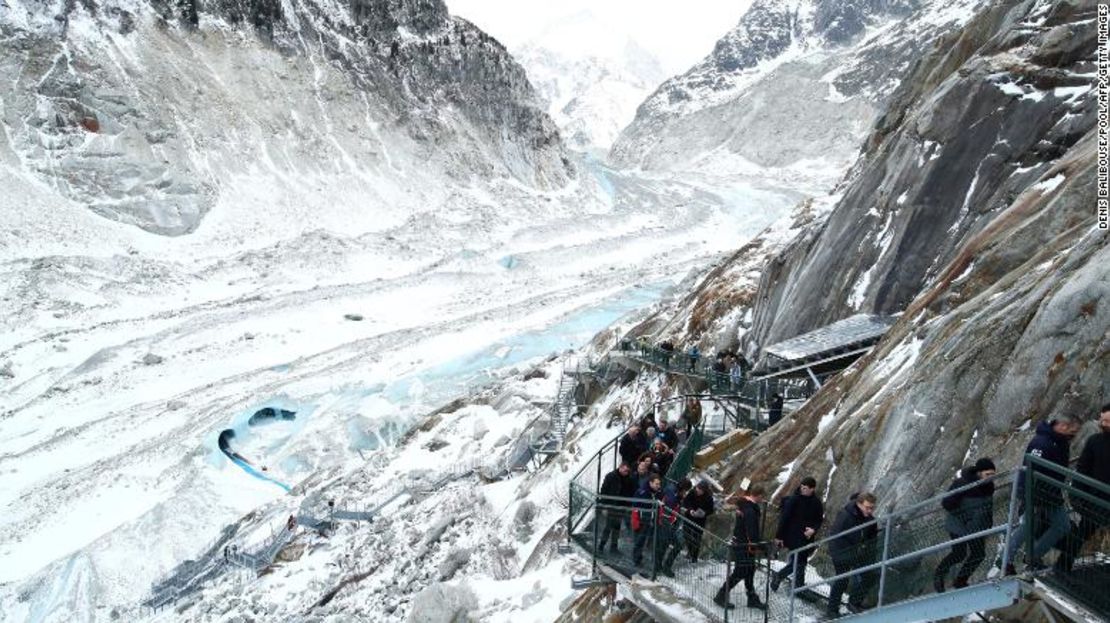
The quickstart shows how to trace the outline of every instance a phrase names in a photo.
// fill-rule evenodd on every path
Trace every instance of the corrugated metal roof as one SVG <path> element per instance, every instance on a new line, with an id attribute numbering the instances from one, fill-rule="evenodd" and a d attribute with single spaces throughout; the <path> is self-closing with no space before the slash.
<path id="1" fill-rule="evenodd" d="M 766 353 L 782 360 L 791 361 L 808 359 L 820 354 L 867 342 L 882 336 L 895 321 L 895 317 L 866 314 L 858 314 L 821 328 L 772 345 L 765 349 Z"/>

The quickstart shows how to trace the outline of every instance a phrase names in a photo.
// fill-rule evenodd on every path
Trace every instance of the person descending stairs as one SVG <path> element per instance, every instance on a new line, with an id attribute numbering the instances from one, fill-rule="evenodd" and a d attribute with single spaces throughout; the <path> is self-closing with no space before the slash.
<path id="1" fill-rule="evenodd" d="M 754 485 L 743 492 L 735 511 L 735 520 L 732 537 L 730 542 L 734 564 L 733 568 L 726 581 L 714 597 L 714 603 L 728 610 L 736 606 L 728 600 L 729 591 L 742 581 L 745 586 L 748 607 L 765 611 L 766 607 L 755 590 L 754 577 L 757 564 L 756 558 L 766 547 L 765 543 L 760 542 L 760 506 L 766 493 L 762 486 Z"/>

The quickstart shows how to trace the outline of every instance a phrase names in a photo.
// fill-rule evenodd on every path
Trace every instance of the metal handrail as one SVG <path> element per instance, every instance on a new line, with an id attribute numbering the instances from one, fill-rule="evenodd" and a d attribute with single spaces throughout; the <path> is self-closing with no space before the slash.
<path id="1" fill-rule="evenodd" d="M 814 550 L 821 545 L 878 524 L 882 522 L 892 521 L 928 507 L 933 506 L 949 496 L 973 489 L 987 482 L 995 482 L 1005 478 L 1012 477 L 1021 472 L 1023 467 L 1000 472 L 989 478 L 975 481 L 966 485 L 926 499 L 895 511 L 881 517 L 877 517 L 843 532 L 831 535 L 804 546 L 788 551 L 787 556 L 807 550 Z"/>
<path id="2" fill-rule="evenodd" d="M 787 553 L 789 563 L 797 572 L 799 553 L 814 551 L 821 546 L 868 528 L 879 528 L 883 531 L 881 556 L 878 561 L 856 566 L 845 572 L 823 577 L 819 581 L 791 586 L 791 620 L 793 620 L 796 598 L 817 585 L 828 585 L 851 578 L 879 572 L 879 593 L 876 608 L 881 609 L 906 600 L 900 599 L 890 603 L 885 602 L 887 572 L 905 563 L 947 550 L 954 546 L 1003 534 L 1001 566 L 1006 569 L 1012 562 L 1010 558 L 1011 548 L 1007 546 L 1015 538 L 1017 510 L 1024 504 L 1025 513 L 1030 512 L 1033 488 L 1049 486 L 1068 493 L 1071 498 L 1096 503 L 1100 509 L 1110 510 L 1110 486 L 1069 469 L 1038 457 L 1027 455 L 1024 464 L 1020 467 L 946 491 L 840 533 L 831 535 Z M 946 538 L 942 541 L 893 556 L 891 536 L 897 528 L 915 519 L 921 519 L 938 512 L 940 505 L 946 498 L 977 488 L 988 482 L 1004 482 L 1009 491 L 1005 508 L 995 508 L 1004 511 L 1005 518 L 1001 523 L 958 537 Z M 1019 480 L 1025 489 L 1026 499 L 1019 498 Z"/>

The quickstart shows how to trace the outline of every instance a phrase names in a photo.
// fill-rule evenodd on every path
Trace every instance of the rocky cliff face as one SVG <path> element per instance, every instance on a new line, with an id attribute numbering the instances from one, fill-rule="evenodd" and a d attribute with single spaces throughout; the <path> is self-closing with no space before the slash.
<path id="1" fill-rule="evenodd" d="M 624 131 L 610 153 L 614 162 L 651 169 L 702 168 L 707 162 L 737 169 L 753 164 L 764 167 L 813 169 L 828 168 L 836 175 L 854 160 L 858 147 L 876 115 L 918 57 L 939 35 L 963 24 L 976 3 L 958 0 L 907 0 L 846 2 L 829 0 L 757 0 L 733 30 L 721 39 L 708 57 L 685 74 L 667 81 L 638 110 L 636 120 Z"/>
<path id="2" fill-rule="evenodd" d="M 759 439 L 753 449 L 726 467 L 726 476 L 773 480 L 787 464 L 787 490 L 808 473 L 830 483 L 830 500 L 840 500 L 860 488 L 877 488 L 886 507 L 934 494 L 968 456 L 988 455 L 1005 468 L 1017 464 L 1033 423 L 1065 412 L 1089 415 L 1110 397 L 1110 284 L 1108 232 L 1097 227 L 1093 198 L 1095 193 L 1094 1 L 1018 1 L 994 2 L 920 62 L 868 139 L 866 153 L 825 221 L 799 236 L 767 266 L 755 298 L 753 328 L 744 339 L 752 349 L 861 310 L 902 314 L 899 321 L 874 352 L 837 378 L 791 420 Z"/>
<path id="3" fill-rule="evenodd" d="M 179 234 L 195 230 L 206 212 L 221 202 L 242 202 L 261 192 L 265 202 L 299 194 L 306 203 L 322 186 L 341 186 L 367 204 L 389 201 L 385 188 L 437 177 L 510 176 L 537 187 L 560 186 L 571 172 L 553 123 L 538 107 L 524 73 L 497 42 L 466 22 L 451 18 L 441 0 L 241 1 L 158 0 L 151 2 L 13 3 L 0 9 L 0 74 L 6 87 L 0 93 L 0 160 L 99 214 L 160 233 Z"/>
<path id="4" fill-rule="evenodd" d="M 764 276 L 751 339 L 764 346 L 861 311 L 892 315 L 905 309 L 926 285 L 936 280 L 961 247 L 996 219 L 1025 190 L 1040 181 L 1044 190 L 1054 190 L 1062 181 L 1043 177 L 1094 124 L 1095 106 L 1091 80 L 1094 28 L 1059 10 L 1040 17 L 1022 16 L 1020 3 L 993 4 L 962 31 L 946 37 L 905 82 L 874 129 L 863 159 L 843 188 L 844 196 L 817 237 L 801 240 L 775 260 Z M 1042 39 L 1031 40 L 1043 28 Z"/>

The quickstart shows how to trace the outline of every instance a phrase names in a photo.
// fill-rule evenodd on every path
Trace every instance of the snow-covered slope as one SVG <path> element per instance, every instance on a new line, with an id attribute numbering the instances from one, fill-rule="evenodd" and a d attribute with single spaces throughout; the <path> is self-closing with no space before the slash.
<path id="1" fill-rule="evenodd" d="M 625 310 L 656 298 L 669 283 L 755 233 L 789 209 L 798 194 L 779 188 L 732 185 L 725 195 L 699 182 L 627 175 L 566 153 L 553 124 L 537 105 L 523 72 L 496 42 L 463 21 L 449 18 L 439 1 L 400 2 L 182 3 L 102 2 L 0 5 L 0 340 L 0 612 L 17 620 L 50 621 L 133 619 L 152 582 L 260 506 L 288 498 L 279 485 L 307 486 L 314 476 L 363 464 L 363 455 L 394 443 L 423 414 L 491 377 L 492 371 L 582 342 Z M 245 422 L 266 405 L 295 410 L 297 419 L 254 430 Z M 219 435 L 235 429 L 235 449 L 254 464 L 249 471 L 219 451 Z"/>
<path id="2" fill-rule="evenodd" d="M 825 177 L 832 182 L 855 160 L 860 143 L 887 99 L 922 52 L 930 47 L 938 36 L 962 25 L 980 3 L 974 0 L 913 0 L 854 2 L 839 0 L 757 0 L 732 31 L 720 40 L 711 54 L 684 74 L 669 80 L 639 107 L 636 118 L 614 145 L 610 156 L 615 165 L 667 170 L 743 170 L 754 169 L 826 171 Z"/>
<path id="3" fill-rule="evenodd" d="M 287 3 L 264 2 L 245 7 L 233 2 L 163 4 L 109 0 L 103 2 L 14 4 L 0 7 L 3 136 L 0 156 L 41 185 L 101 215 L 161 233 L 179 234 L 196 230 L 207 213 L 228 206 L 281 226 L 286 220 L 268 213 L 271 206 L 329 218 L 327 205 L 359 203 L 361 210 L 345 212 L 346 226 L 363 231 L 438 205 L 444 200 L 433 180 L 509 175 L 534 188 L 563 186 L 572 172 L 553 124 L 538 106 L 523 71 L 496 41 L 464 21 L 451 18 L 441 1 L 398 2 L 310 0 Z"/>

